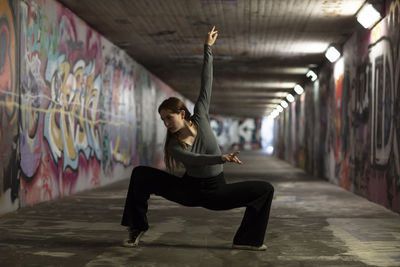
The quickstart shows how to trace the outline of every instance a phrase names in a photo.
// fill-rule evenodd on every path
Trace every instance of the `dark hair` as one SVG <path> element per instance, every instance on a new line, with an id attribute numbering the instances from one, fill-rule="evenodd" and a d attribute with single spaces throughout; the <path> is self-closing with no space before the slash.
<path id="1" fill-rule="evenodd" d="M 162 102 L 158 108 L 158 111 L 160 114 L 161 110 L 166 110 L 170 112 L 179 114 L 183 109 L 185 112 L 185 117 L 184 119 L 189 122 L 191 122 L 191 114 L 189 110 L 187 108 L 183 101 L 182 101 L 178 98 L 174 97 L 170 97 Z M 168 150 L 168 146 L 171 140 L 171 138 L 176 138 L 181 146 L 185 149 L 187 149 L 187 145 L 186 145 L 178 139 L 177 134 L 171 133 L 171 132 L 167 130 L 166 141 L 165 140 L 164 151 L 164 161 L 167 168 L 170 172 L 173 172 L 175 167 L 177 167 L 181 164 L 171 156 L 169 154 Z"/>

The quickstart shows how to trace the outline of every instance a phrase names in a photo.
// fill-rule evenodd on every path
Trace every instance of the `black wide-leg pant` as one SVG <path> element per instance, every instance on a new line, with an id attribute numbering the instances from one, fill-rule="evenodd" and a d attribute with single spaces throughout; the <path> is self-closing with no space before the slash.
<path id="1" fill-rule="evenodd" d="M 228 184 L 225 181 L 224 174 L 222 173 L 215 177 L 205 178 L 199 178 L 191 177 L 185 174 L 183 177 L 174 176 L 166 172 L 155 168 L 143 166 L 139 166 L 134 168 L 132 173 L 121 224 L 130 227 L 141 230 L 147 230 L 149 227 L 146 214 L 148 207 L 148 200 L 151 194 L 159 195 L 169 200 L 185 206 L 190 206 L 203 207 L 212 210 L 227 210 L 240 207 L 247 207 L 240 226 L 236 233 L 233 241 L 234 244 L 260 246 L 263 244 L 265 234 L 268 222 L 271 204 L 273 198 L 274 188 L 270 183 L 262 181 L 247 181 Z"/>

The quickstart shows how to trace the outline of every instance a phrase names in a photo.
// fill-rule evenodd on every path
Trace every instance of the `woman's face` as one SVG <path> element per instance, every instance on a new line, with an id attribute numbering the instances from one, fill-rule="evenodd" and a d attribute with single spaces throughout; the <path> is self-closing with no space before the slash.
<path id="1" fill-rule="evenodd" d="M 179 113 L 174 113 L 170 110 L 161 110 L 160 113 L 161 119 L 163 120 L 164 124 L 166 127 L 171 133 L 175 133 L 183 128 L 184 128 L 185 124 L 184 121 L 185 123 L 184 117 L 185 113 L 183 110 Z"/>

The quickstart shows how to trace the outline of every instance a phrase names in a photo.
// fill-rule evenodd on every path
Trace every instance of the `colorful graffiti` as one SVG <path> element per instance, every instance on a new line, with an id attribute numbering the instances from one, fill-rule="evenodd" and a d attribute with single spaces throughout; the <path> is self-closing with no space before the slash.
<path id="1" fill-rule="evenodd" d="M 139 102 L 138 113 L 138 128 L 140 129 L 138 137 L 138 143 L 139 145 L 138 150 L 139 160 L 140 164 L 146 165 L 150 165 L 154 157 L 155 145 L 153 141 L 156 136 L 156 131 L 155 133 L 156 125 L 156 116 L 157 114 L 155 106 L 156 106 L 156 90 L 154 85 L 151 81 L 151 77 L 147 75 L 147 74 L 144 68 L 140 68 L 137 73 L 137 82 L 142 86 L 142 90 L 136 90 L 136 96 Z"/>
<path id="2" fill-rule="evenodd" d="M 222 150 L 244 150 L 261 149 L 261 119 L 245 118 L 233 118 L 221 116 L 214 115 L 210 115 L 210 124 L 213 131 Z"/>
<path id="3" fill-rule="evenodd" d="M 400 0 L 388 1 L 388 15 L 370 31 L 364 31 L 356 32 L 344 45 L 344 57 L 330 68 L 329 64 L 321 68 L 319 75 L 319 80 L 311 86 L 306 86 L 306 100 L 307 104 L 305 116 L 292 109 L 284 113 L 293 112 L 299 120 L 307 119 L 305 126 L 307 132 L 306 136 L 318 137 L 318 142 L 305 138 L 299 140 L 305 146 L 306 170 L 317 175 L 322 175 L 331 182 L 354 192 L 395 211 L 400 212 L 400 117 L 399 113 L 400 95 L 400 22 Z M 287 149 L 289 142 L 286 138 L 275 141 L 278 150 Z M 283 132 L 291 131 L 287 124 L 277 123 L 278 131 Z M 295 115 L 285 115 L 278 118 L 281 122 Z M 290 146 L 289 150 L 295 153 L 295 146 Z M 282 151 L 277 151 L 277 156 L 283 156 Z M 309 166 L 310 160 L 314 162 L 314 166 Z"/>
<path id="4" fill-rule="evenodd" d="M 56 2 L 44 1 L 21 2 L 21 81 L 21 115 L 20 138 L 21 160 L 21 204 L 26 205 L 60 196 L 74 194 L 80 176 L 86 176 L 88 180 L 86 187 L 100 184 L 99 169 L 102 153 L 100 136 L 101 132 L 99 120 L 99 98 L 102 87 L 103 58 L 102 51 L 102 37 L 89 28 L 77 26 L 82 24 L 76 16 Z"/>
<path id="5" fill-rule="evenodd" d="M 102 158 L 101 162 L 103 172 L 108 175 L 112 174 L 115 163 L 119 163 L 125 166 L 134 165 L 137 163 L 136 116 L 136 104 L 135 93 L 136 77 L 135 72 L 137 65 L 133 61 L 127 60 L 129 58 L 126 53 L 109 43 L 103 42 L 103 52 L 105 60 L 104 64 L 103 83 L 100 98 L 101 111 L 100 118 L 103 123 L 100 135 L 103 140 L 102 145 Z"/>
<path id="6" fill-rule="evenodd" d="M 0 213 L 17 209 L 19 204 L 18 197 L 19 184 L 18 175 L 19 162 L 18 155 L 18 121 L 19 111 L 18 107 L 19 99 L 17 87 L 16 70 L 16 38 L 14 13 L 11 5 L 12 1 L 0 0 Z"/>
<path id="7" fill-rule="evenodd" d="M 399 99 L 399 38 L 400 34 L 399 27 L 399 22 L 395 20 L 393 16 L 399 16 L 399 1 L 394 1 L 390 4 L 388 16 L 383 20 L 366 36 L 360 34 L 358 38 L 366 48 L 362 48 L 358 54 L 358 60 L 351 57 L 347 60 L 346 72 L 349 77 L 348 81 L 352 100 L 350 105 L 351 115 L 350 134 L 349 141 L 352 145 L 349 162 L 355 167 L 350 168 L 351 178 L 350 189 L 363 195 L 371 200 L 397 211 L 400 211 L 400 163 L 398 141 L 399 124 L 397 106 Z"/>
<path id="8" fill-rule="evenodd" d="M 400 46 L 399 40 L 400 36 L 400 23 L 398 19 L 400 15 L 400 1 L 398 0 L 391 3 L 388 16 L 372 30 L 370 40 L 367 62 L 371 67 L 371 71 L 366 73 L 372 76 L 366 78 L 370 82 L 370 122 L 369 126 L 370 138 L 370 162 L 371 168 L 366 191 L 366 195 L 371 199 L 386 206 L 390 207 L 394 205 L 400 210 L 400 177 L 399 132 L 400 131 L 398 105 L 400 98 L 399 92 L 400 90 L 399 78 L 400 72 L 400 56 L 399 52 Z M 388 192 L 386 196 L 382 195 L 384 191 Z"/>
<path id="9" fill-rule="evenodd" d="M 115 46 L 89 27 L 76 16 L 57 2 L 50 0 L 41 1 L 32 0 L 21 2 L 21 113 L 19 146 L 21 151 L 20 198 L 21 206 L 28 205 L 66 195 L 128 177 L 133 166 L 139 164 L 162 166 L 162 151 L 155 149 L 156 127 L 156 109 L 155 96 L 158 91 L 174 92 L 142 67 L 135 62 L 123 51 Z"/>

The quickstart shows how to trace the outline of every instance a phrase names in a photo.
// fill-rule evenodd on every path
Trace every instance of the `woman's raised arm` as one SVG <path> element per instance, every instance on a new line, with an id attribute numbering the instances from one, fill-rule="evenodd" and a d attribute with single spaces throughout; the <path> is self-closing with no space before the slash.
<path id="1" fill-rule="evenodd" d="M 201 86 L 199 96 L 196 102 L 194 110 L 194 115 L 208 115 L 211 98 L 212 85 L 213 75 L 213 67 L 212 65 L 213 59 L 211 47 L 215 42 L 218 36 L 218 31 L 215 30 L 215 25 L 206 36 L 204 47 L 204 58 L 201 79 Z"/>

